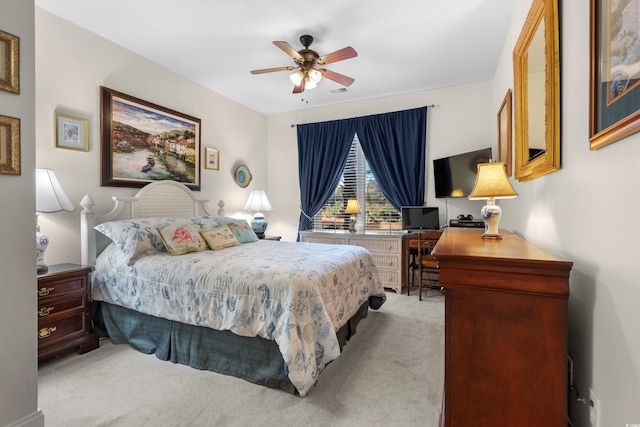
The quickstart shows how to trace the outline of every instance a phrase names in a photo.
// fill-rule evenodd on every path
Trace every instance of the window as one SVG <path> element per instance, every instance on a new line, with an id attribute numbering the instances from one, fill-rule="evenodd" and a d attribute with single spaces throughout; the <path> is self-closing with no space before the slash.
<path id="1" fill-rule="evenodd" d="M 320 211 L 314 218 L 314 230 L 349 230 L 349 215 L 344 213 L 348 199 L 357 199 L 362 213 L 358 217 L 357 230 L 402 230 L 400 212 L 391 205 L 383 195 L 369 167 L 356 135 L 353 141 L 340 182 L 333 195 Z"/>

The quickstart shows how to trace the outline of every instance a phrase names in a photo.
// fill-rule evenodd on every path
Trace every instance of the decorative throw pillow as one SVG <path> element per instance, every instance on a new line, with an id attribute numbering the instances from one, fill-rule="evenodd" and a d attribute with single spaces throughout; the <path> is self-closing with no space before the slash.
<path id="1" fill-rule="evenodd" d="M 202 251 L 208 248 L 200 233 L 200 228 L 195 225 L 173 225 L 165 227 L 157 227 L 166 248 L 171 255 L 181 255 L 189 253 Z"/>
<path id="2" fill-rule="evenodd" d="M 232 232 L 234 236 L 235 236 L 239 243 L 245 243 L 254 242 L 259 240 L 256 234 L 251 228 L 246 220 L 227 217 L 214 217 L 214 220 L 221 226 L 226 225 Z"/>
<path id="3" fill-rule="evenodd" d="M 159 233 L 156 227 L 164 227 L 177 224 L 194 224 L 203 229 L 218 227 L 217 222 L 210 216 L 204 216 L 200 217 L 157 217 L 111 221 L 96 225 L 94 229 L 112 240 L 128 258 L 127 265 L 132 265 L 140 258 L 157 253 L 166 252 L 165 246 Z"/>
<path id="4" fill-rule="evenodd" d="M 208 230 L 202 230 L 201 234 L 206 241 L 210 248 L 217 251 L 226 248 L 239 245 L 239 242 L 231 231 L 227 226 L 220 227 Z"/>

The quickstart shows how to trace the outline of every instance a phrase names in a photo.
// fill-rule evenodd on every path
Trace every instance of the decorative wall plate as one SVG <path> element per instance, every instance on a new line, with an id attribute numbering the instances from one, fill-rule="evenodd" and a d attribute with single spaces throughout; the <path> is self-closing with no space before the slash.
<path id="1" fill-rule="evenodd" d="M 246 165 L 240 165 L 235 171 L 234 175 L 236 183 L 241 187 L 244 188 L 248 186 L 252 179 L 252 175 Z"/>

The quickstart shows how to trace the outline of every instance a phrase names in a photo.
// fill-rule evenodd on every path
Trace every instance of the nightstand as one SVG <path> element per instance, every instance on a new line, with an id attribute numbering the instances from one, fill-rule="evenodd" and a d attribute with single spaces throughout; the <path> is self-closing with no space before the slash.
<path id="1" fill-rule="evenodd" d="M 82 354 L 99 347 L 99 340 L 92 327 L 90 308 L 90 275 L 93 268 L 74 264 L 60 264 L 50 266 L 47 272 L 37 275 L 38 311 L 38 361 L 55 356 L 64 352 L 76 350 Z"/>

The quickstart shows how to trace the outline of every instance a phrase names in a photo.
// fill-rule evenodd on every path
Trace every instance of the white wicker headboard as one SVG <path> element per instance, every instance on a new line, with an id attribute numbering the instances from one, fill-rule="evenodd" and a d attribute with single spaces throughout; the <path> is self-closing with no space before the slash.
<path id="1" fill-rule="evenodd" d="M 166 180 L 151 183 L 142 188 L 133 196 L 114 196 L 115 207 L 106 215 L 97 219 L 92 208 L 96 205 L 89 195 L 85 195 L 80 204 L 83 209 L 81 213 L 81 261 L 83 265 L 95 265 L 96 256 L 108 245 L 109 240 L 93 229 L 94 225 L 113 220 L 154 217 L 174 217 L 211 215 L 224 216 L 224 204 L 222 200 L 218 203 L 219 209 L 215 214 L 210 210 L 207 204 L 209 200 L 198 199 L 188 187 L 176 181 Z"/>

